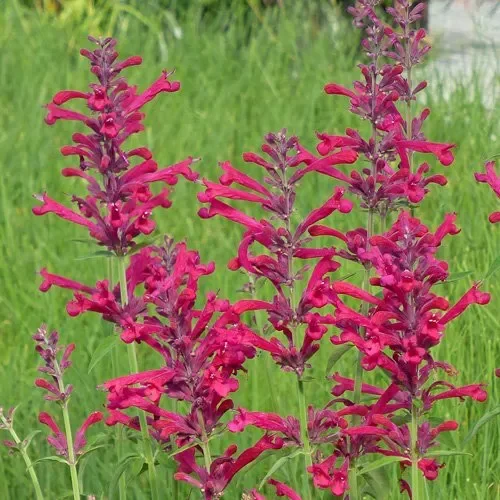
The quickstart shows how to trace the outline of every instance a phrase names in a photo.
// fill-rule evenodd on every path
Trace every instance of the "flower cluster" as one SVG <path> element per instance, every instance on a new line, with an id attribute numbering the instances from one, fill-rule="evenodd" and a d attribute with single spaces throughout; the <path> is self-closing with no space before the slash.
<path id="1" fill-rule="evenodd" d="M 340 335 L 331 337 L 333 344 L 353 343 L 362 354 L 361 363 L 364 369 L 370 371 L 378 367 L 385 371 L 392 379 L 388 389 L 362 385 L 361 392 L 385 399 L 385 403 L 392 413 L 401 410 L 411 411 L 417 409 L 417 416 L 420 421 L 417 443 L 420 467 L 427 479 L 435 479 L 437 472 L 436 461 L 425 457 L 428 448 L 434 445 L 434 438 L 444 430 L 455 430 L 459 425 L 455 422 L 445 422 L 434 429 L 421 418 L 438 400 L 469 397 L 484 402 L 487 396 L 482 384 L 457 387 L 446 381 L 434 379 L 433 375 L 441 369 L 451 376 L 457 373 L 450 364 L 433 359 L 431 350 L 441 342 L 447 325 L 458 317 L 472 304 L 486 305 L 490 299 L 489 294 L 481 292 L 476 284 L 457 302 L 451 308 L 447 299 L 437 294 L 435 288 L 448 278 L 448 264 L 435 258 L 435 253 L 445 236 L 459 233 L 454 223 L 455 215 L 450 213 L 434 233 L 406 212 L 402 212 L 388 233 L 370 238 L 370 250 L 363 253 L 360 259 L 370 263 L 376 274 L 370 279 L 372 286 L 382 289 L 382 295 L 369 294 L 369 309 L 366 315 L 359 312 L 337 297 L 335 316 L 336 324 L 341 330 Z M 411 459 L 410 433 L 408 427 L 395 425 L 386 417 L 372 416 L 372 423 L 383 429 L 390 438 L 388 450 L 378 450 L 384 454 L 394 454 Z M 350 283 L 336 282 L 332 288 L 339 295 L 358 299 L 366 293 Z M 336 375 L 332 378 L 336 383 L 332 392 L 336 397 L 354 389 L 354 381 Z"/>
<path id="2" fill-rule="evenodd" d="M 345 147 L 350 147 L 365 157 L 371 167 L 353 171 L 348 175 L 339 172 L 335 177 L 347 186 L 350 192 L 360 198 L 360 206 L 383 216 L 403 204 L 421 202 L 428 191 L 428 185 L 432 183 L 444 185 L 448 182 L 442 174 L 427 175 L 430 169 L 429 163 L 423 163 L 416 168 L 412 167 L 412 156 L 414 152 L 433 154 L 446 167 L 453 162 L 452 144 L 443 144 L 428 141 L 421 130 L 431 111 L 424 109 L 417 117 L 412 115 L 411 106 L 417 94 L 428 86 L 426 82 L 412 83 L 411 70 L 431 48 L 424 41 L 425 29 L 412 30 L 412 24 L 421 19 L 424 3 L 413 4 L 408 0 L 396 0 L 395 7 L 388 10 L 399 30 L 386 26 L 377 16 L 374 9 L 379 1 L 359 0 L 349 9 L 355 20 L 355 25 L 366 30 L 366 38 L 361 42 L 371 63 L 360 65 L 363 80 L 354 82 L 353 90 L 331 82 L 325 86 L 325 93 L 349 97 L 351 112 L 372 124 L 371 136 L 365 139 L 355 129 L 347 129 L 345 135 L 318 134 L 319 143 L 317 147 L 319 155 L 326 155 Z M 386 57 L 395 60 L 393 64 L 384 63 Z M 403 105 L 404 111 L 397 105 Z"/>
<path id="3" fill-rule="evenodd" d="M 318 134 L 317 154 L 306 149 L 284 130 L 266 135 L 261 154 L 245 153 L 241 168 L 224 161 L 218 183 L 203 178 L 199 215 L 203 220 L 218 216 L 243 227 L 243 235 L 228 269 L 244 273 L 251 296 L 231 304 L 214 293 L 200 294 L 199 280 L 214 273 L 214 263 L 203 264 L 198 253 L 166 236 L 162 245 L 138 245 L 137 238 L 154 231 L 153 209 L 170 206 L 167 188 L 156 192 L 153 183 L 174 185 L 180 175 L 193 182 L 199 178 L 190 168 L 194 158 L 160 169 L 147 148 L 124 149 L 125 140 L 144 129 L 142 107 L 162 92 L 176 92 L 181 85 L 166 72 L 141 94 L 121 76 L 122 69 L 142 63 L 138 56 L 119 61 L 114 39 L 90 39 L 98 48 L 82 51 L 97 79 L 88 92 L 62 90 L 47 107 L 47 124 L 61 119 L 82 122 L 91 132 L 73 134 L 73 145 L 62 147 L 62 155 L 79 157 L 79 168 L 63 168 L 64 177 L 79 177 L 87 183 L 88 195 L 71 197 L 77 208 L 73 210 L 42 194 L 35 215 L 51 213 L 87 229 L 92 238 L 116 257 L 121 266 L 119 281 L 101 280 L 92 286 L 41 269 L 41 292 L 56 286 L 73 292 L 66 309 L 70 317 L 93 311 L 112 324 L 129 351 L 130 373 L 103 382 L 100 387 L 106 392 L 107 426 L 122 425 L 141 432 L 152 497 L 159 498 L 154 449 L 170 453 L 176 468 L 174 478 L 200 490 L 205 500 L 215 500 L 227 494 L 232 478 L 266 452 L 280 451 L 288 460 L 301 456 L 304 466 L 292 487 L 266 475 L 277 497 L 311 500 L 322 490 L 354 500 L 361 498 L 358 479 L 365 455 L 385 455 L 401 465 L 401 490 L 419 500 L 418 475 L 434 481 L 443 465 L 431 454 L 442 432 L 458 429 L 458 422 L 449 419 L 436 424 L 425 417 L 438 401 L 453 398 L 486 401 L 484 384 L 458 386 L 438 378 L 439 373 L 457 375 L 451 364 L 434 359 L 434 348 L 443 340 L 447 326 L 473 304 L 486 305 L 490 298 L 476 283 L 453 306 L 438 291 L 448 277 L 448 264 L 436 256 L 445 236 L 458 234 L 455 214 L 449 214 L 433 233 L 413 213 L 428 192 L 430 184 L 446 185 L 445 176 L 430 173 L 430 163 L 415 164 L 416 153 L 432 154 L 445 167 L 453 162 L 452 144 L 429 142 L 422 132 L 429 109 L 416 114 L 412 107 L 418 93 L 427 87 L 426 82 L 413 83 L 412 71 L 428 51 L 424 30 L 413 27 L 422 16 L 424 3 L 399 0 L 388 11 L 394 26 L 388 26 L 376 15 L 377 0 L 357 0 L 350 9 L 355 25 L 367 32 L 362 44 L 370 63 L 360 65 L 362 77 L 351 89 L 332 83 L 325 86 L 326 93 L 348 97 L 351 112 L 372 125 L 368 138 L 351 128 L 342 135 Z M 38 419 L 53 431 L 47 440 L 71 467 L 74 497 L 79 498 L 76 462 L 85 449 L 87 428 L 104 418 L 100 412 L 91 413 L 73 438 L 66 405 L 73 389 L 62 382 L 74 345 L 61 349 L 58 334 L 41 327 L 34 337 L 44 365 L 36 385 L 46 391 L 46 399 L 60 403 L 66 427 L 63 433 L 52 416 L 42 411 Z M 234 394 L 239 388 L 239 376 L 249 368 L 258 352 L 266 352 L 281 370 L 292 374 L 297 386 L 296 409 L 288 415 L 235 406 Z M 335 372 L 325 392 L 327 404 L 311 404 L 304 383 L 313 358 L 320 348 L 346 352 L 350 346 L 359 356 L 352 376 Z M 333 182 L 329 197 L 300 215 L 297 200 L 300 184 L 315 176 Z M 216 453 L 213 442 L 228 431 L 232 439 L 250 427 L 263 433 L 251 447 L 239 452 L 235 443 Z M 345 196 L 352 196 L 368 215 L 366 226 L 343 231 L 329 224 L 333 213 L 347 228 L 354 203 Z M 363 287 L 334 276 L 345 260 L 358 264 L 364 273 Z M 153 350 L 161 362 L 154 369 L 140 370 L 135 346 Z M 489 184 L 500 197 L 492 161 L 476 179 Z M 386 374 L 387 385 L 363 381 L 364 371 Z M 88 114 L 66 108 L 66 102 L 84 100 Z M 244 499 L 263 500 L 264 495 L 255 488 L 242 494 Z M 0 413 L 2 426 L 11 429 L 11 416 Z M 411 466 L 411 486 L 402 475 Z M 326 237 L 334 237 L 337 245 L 325 245 Z M 127 493 L 121 481 L 120 498 Z M 495 212 L 489 220 L 500 220 Z M 264 326 L 257 320 L 266 317 Z"/>
<path id="4" fill-rule="evenodd" d="M 91 84 L 88 92 L 65 90 L 57 93 L 47 107 L 46 123 L 51 125 L 60 120 L 72 120 L 80 122 L 90 129 L 90 134 L 73 133 L 73 145 L 64 146 L 60 152 L 65 156 L 75 156 L 79 158 L 79 167 L 63 168 L 62 175 L 66 177 L 79 177 L 87 183 L 88 195 L 84 197 L 73 195 L 72 202 L 77 206 L 75 211 L 48 197 L 46 193 L 36 197 L 44 203 L 32 210 L 37 215 L 52 213 L 75 224 L 86 227 L 91 237 L 117 255 L 125 255 L 136 244 L 135 240 L 141 234 L 148 235 L 155 229 L 155 223 L 151 218 L 153 210 L 158 207 L 168 208 L 171 204 L 168 198 L 168 190 L 164 188 L 157 194 L 153 194 L 151 187 L 154 183 L 174 185 L 179 175 L 195 181 L 197 175 L 189 168 L 194 160 L 190 157 L 177 164 L 160 169 L 153 159 L 151 151 L 144 146 L 126 151 L 124 144 L 128 138 L 144 129 L 142 107 L 162 92 L 177 92 L 180 87 L 179 82 L 169 81 L 170 74 L 165 71 L 151 86 L 140 94 L 134 86 L 130 86 L 120 73 L 126 68 L 142 64 L 141 57 L 134 56 L 119 62 L 115 49 L 116 41 L 110 38 L 98 39 L 88 38 L 99 47 L 93 51 L 82 49 L 81 54 L 90 60 L 92 74 L 97 76 L 98 82 Z M 87 114 L 65 108 L 63 104 L 76 99 L 84 100 L 89 110 Z"/>
<path id="5" fill-rule="evenodd" d="M 198 253 L 187 249 L 184 243 L 175 245 L 167 238 L 163 247 L 148 247 L 132 258 L 131 269 L 141 260 L 140 280 L 144 286 L 143 302 L 152 306 L 137 319 L 130 320 L 122 337 L 145 343 L 158 352 L 165 364 L 162 368 L 117 378 L 106 382 L 103 387 L 108 391 L 108 425 L 119 423 L 139 429 L 138 417 L 130 417 L 124 410 L 138 408 L 146 412 L 151 435 L 164 447 L 168 448 L 173 444 L 187 449 L 175 455 L 179 467 L 175 478 L 200 488 L 206 499 L 218 498 L 236 473 L 266 450 L 282 448 L 283 440 L 267 435 L 235 458 L 236 446 L 231 446 L 219 457 L 213 458 L 209 448 L 210 441 L 223 431 L 222 418 L 234 406 L 230 396 L 239 386 L 236 375 L 241 371 L 246 360 L 255 357 L 255 350 L 245 329 L 238 322 L 227 301 L 219 299 L 215 294 L 209 292 L 200 310 L 196 305 L 198 297 L 198 280 L 214 271 L 214 264 L 201 265 Z M 164 399 L 183 401 L 189 406 L 186 413 L 173 412 L 165 409 Z M 200 465 L 197 460 L 200 451 L 205 465 Z"/>
<path id="6" fill-rule="evenodd" d="M 318 208 L 311 211 L 296 227 L 292 227 L 298 182 L 308 174 L 318 172 L 328 175 L 335 170 L 334 165 L 352 163 L 357 159 L 357 153 L 348 149 L 317 159 L 300 145 L 295 137 L 287 137 L 284 130 L 276 134 L 269 134 L 262 149 L 268 156 L 268 160 L 254 153 L 244 153 L 243 160 L 264 169 L 264 180 L 260 182 L 227 162 L 221 164 L 224 173 L 220 178 L 220 185 L 204 179 L 205 191 L 199 194 L 200 202 L 209 203 L 209 208 L 202 208 L 198 214 L 203 218 L 209 218 L 217 215 L 242 225 L 246 229 L 238 249 L 238 256 L 229 263 L 230 270 L 242 269 L 256 280 L 265 279 L 272 284 L 274 292 L 271 300 L 241 300 L 234 305 L 233 311 L 239 315 L 249 311 L 267 311 L 272 329 L 282 335 L 282 340 L 272 336 L 271 341 L 261 340 L 258 347 L 270 353 L 277 364 L 287 371 L 293 371 L 301 378 L 310 359 L 319 348 L 319 342 L 327 330 L 330 318 L 312 311 L 328 303 L 328 279 L 326 275 L 338 269 L 339 263 L 333 259 L 337 255 L 334 248 L 323 249 L 309 248 L 306 244 L 311 240 L 307 232 L 313 225 L 329 216 L 334 212 L 347 213 L 352 209 L 352 203 L 344 198 L 344 189 L 336 188 L 331 197 Z M 225 203 L 221 199 L 252 202 L 259 205 L 269 215 L 268 219 L 259 220 Z M 311 266 L 310 262 L 315 263 L 305 288 L 300 296 L 294 293 L 296 283 L 304 279 Z M 299 338 L 298 331 L 302 326 L 305 330 L 304 338 Z M 264 254 L 253 253 L 259 248 L 263 248 Z"/>

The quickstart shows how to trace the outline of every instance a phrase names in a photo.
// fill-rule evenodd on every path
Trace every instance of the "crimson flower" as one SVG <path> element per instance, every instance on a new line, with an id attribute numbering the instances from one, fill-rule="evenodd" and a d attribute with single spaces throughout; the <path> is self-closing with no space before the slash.
<path id="1" fill-rule="evenodd" d="M 495 161 L 490 161 L 485 164 L 485 173 L 474 173 L 476 181 L 481 183 L 485 183 L 489 185 L 498 198 L 500 198 L 500 176 L 496 174 L 495 169 Z M 489 214 L 489 221 L 492 223 L 496 223 L 500 222 L 500 211 Z"/>
<path id="2" fill-rule="evenodd" d="M 93 239 L 118 255 L 124 255 L 130 251 L 139 235 L 148 235 L 156 228 L 151 216 L 156 207 L 168 208 L 171 204 L 168 189 L 162 189 L 156 196 L 150 189 L 153 184 L 174 185 L 179 175 L 194 181 L 198 176 L 189 168 L 194 160 L 190 158 L 169 167 L 159 168 L 148 148 L 142 147 L 126 150 L 123 145 L 130 135 L 140 132 L 144 129 L 142 107 L 162 92 L 177 92 L 181 84 L 169 80 L 170 75 L 165 71 L 148 89 L 138 94 L 135 86 L 130 86 L 120 73 L 125 68 L 141 64 L 142 59 L 136 55 L 120 62 L 115 48 L 117 42 L 112 38 L 98 39 L 88 38 L 99 47 L 93 51 L 82 49 L 81 54 L 90 60 L 92 73 L 97 76 L 98 83 L 92 83 L 88 92 L 65 90 L 57 93 L 47 107 L 46 123 L 51 125 L 60 120 L 70 120 L 80 122 L 91 131 L 87 134 L 80 132 L 73 134 L 74 145 L 63 146 L 61 153 L 65 156 L 76 156 L 79 160 L 79 167 L 63 168 L 62 175 L 66 177 L 80 177 L 87 185 L 88 194 L 84 197 L 73 195 L 72 200 L 76 207 L 74 211 L 45 194 L 36 196 L 43 204 L 32 209 L 35 215 L 53 213 L 59 217 L 86 228 Z M 85 114 L 63 107 L 66 103 L 76 99 L 85 101 L 89 111 Z"/>

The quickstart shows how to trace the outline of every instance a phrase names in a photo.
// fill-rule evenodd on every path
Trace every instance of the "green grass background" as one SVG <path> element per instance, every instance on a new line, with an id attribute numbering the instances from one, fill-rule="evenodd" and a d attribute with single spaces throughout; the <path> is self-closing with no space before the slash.
<path id="1" fill-rule="evenodd" d="M 195 7 L 177 21 L 161 21 L 154 9 L 122 10 L 113 18 L 95 12 L 76 20 L 61 19 L 9 1 L 0 11 L 0 391 L 0 404 L 6 407 L 20 404 L 15 423 L 21 436 L 36 428 L 39 409 L 51 410 L 33 384 L 38 362 L 30 336 L 42 321 L 59 330 L 65 343 L 77 342 L 74 365 L 67 379 L 76 386 L 71 402 L 74 427 L 91 411 L 102 407 L 105 395 L 95 387 L 113 375 L 106 361 L 88 375 L 89 360 L 101 339 L 110 334 L 111 327 L 90 314 L 72 320 L 65 315 L 66 292 L 57 290 L 45 295 L 36 290 L 40 280 L 36 273 L 41 267 L 91 284 L 106 275 L 106 260 L 84 258 L 92 250 L 71 240 L 86 236 L 81 230 L 53 217 L 36 218 L 31 214 L 32 194 L 46 190 L 56 199 L 69 201 L 69 194 L 82 191 L 82 184 L 60 177 L 59 170 L 70 162 L 59 155 L 59 147 L 69 143 L 74 124 L 60 123 L 50 128 L 43 123 L 43 105 L 60 89 L 85 89 L 90 79 L 86 61 L 77 54 L 89 31 L 94 35 L 109 27 L 118 39 L 122 57 L 140 53 L 144 59 L 143 67 L 128 69 L 127 78 L 142 88 L 158 76 L 162 67 L 176 68 L 176 77 L 182 81 L 181 93 L 161 96 L 146 108 L 146 132 L 135 143 L 148 145 L 160 164 L 172 163 L 192 154 L 203 159 L 197 166 L 203 175 L 215 179 L 218 175 L 217 161 L 229 159 L 239 165 L 242 151 L 258 151 L 264 134 L 285 127 L 311 149 L 315 143 L 315 130 L 341 134 L 346 127 L 366 127 L 347 111 L 347 100 L 324 95 L 323 84 L 332 81 L 348 85 L 359 76 L 355 66 L 359 61 L 358 36 L 348 22 L 336 21 L 339 12 L 325 9 L 320 17 L 300 3 L 279 12 L 235 9 L 203 19 Z M 457 143 L 456 163 L 447 169 L 431 161 L 433 171 L 448 174 L 449 186 L 434 189 L 417 213 L 430 228 L 439 224 L 446 212 L 457 211 L 462 232 L 448 241 L 438 254 L 449 261 L 451 272 L 473 271 L 470 277 L 444 286 L 450 299 L 458 299 L 473 279 L 481 279 L 499 253 L 499 228 L 487 224 L 487 216 L 497 202 L 486 187 L 475 184 L 472 175 L 487 157 L 499 152 L 498 112 L 483 108 L 477 74 L 448 95 L 445 77 L 432 79 L 423 99 L 433 112 L 424 130 L 431 140 Z M 483 404 L 451 401 L 439 405 L 438 415 L 460 422 L 460 431 L 444 438 L 443 449 L 461 449 L 464 437 L 484 414 L 498 406 L 499 388 L 492 372 L 500 365 L 499 319 L 500 295 L 499 275 L 493 275 L 483 287 L 494 295 L 489 307 L 472 308 L 449 328 L 434 356 L 458 367 L 457 385 L 484 380 L 489 386 L 489 400 Z M 196 187 L 180 182 L 173 195 L 174 207 L 157 215 L 160 232 L 168 233 L 198 249 L 204 261 L 215 260 L 220 271 L 204 280 L 203 290 L 220 290 L 220 295 L 236 299 L 243 277 L 224 268 L 233 254 L 242 230 L 219 219 L 204 221 L 197 219 Z M 465 448 L 472 456 L 449 456 L 437 482 L 427 484 L 429 499 L 500 499 L 499 420 L 490 420 Z M 266 361 L 263 357 L 249 363 L 249 376 L 244 376 L 235 400 L 252 409 L 271 410 L 277 406 L 294 413 L 294 379 L 270 364 L 271 388 L 265 375 Z M 105 498 L 116 467 L 116 450 L 111 446 L 93 453 L 83 473 L 85 491 Z M 2 500 L 33 498 L 21 459 L 0 448 L 0 496 Z M 60 463 L 41 463 L 36 467 L 47 498 L 62 498 L 70 489 L 69 474 Z M 298 219 L 334 189 L 329 180 L 310 176 L 299 191 Z M 314 380 L 307 385 L 308 401 L 327 402 L 330 384 L 324 378 L 330 344 L 326 339 L 323 351 L 314 361 Z M 224 498 L 239 498 L 242 490 L 257 485 L 276 458 L 269 457 L 239 476 Z M 131 498 L 148 498 L 146 477 L 129 472 Z M 336 227 L 347 230 L 363 223 L 362 213 L 330 220 Z M 169 462 L 159 471 L 165 498 L 173 498 Z M 29 449 L 34 460 L 51 452 L 40 434 Z M 275 475 L 296 487 L 296 463 L 291 462 Z M 159 360 L 140 347 L 140 363 L 143 368 L 158 366 Z M 348 353 L 334 369 L 352 375 L 353 353 Z M 177 498 L 197 498 L 199 494 L 181 486 Z M 242 447 L 251 443 L 257 434 L 236 435 Z M 121 373 L 127 370 L 126 353 L 118 349 Z M 398 498 L 397 486 L 393 481 L 386 498 Z M 182 38 L 173 37 L 173 27 L 182 29 Z M 226 443 L 216 441 L 214 448 L 220 452 Z M 127 452 L 138 449 L 132 441 Z"/>

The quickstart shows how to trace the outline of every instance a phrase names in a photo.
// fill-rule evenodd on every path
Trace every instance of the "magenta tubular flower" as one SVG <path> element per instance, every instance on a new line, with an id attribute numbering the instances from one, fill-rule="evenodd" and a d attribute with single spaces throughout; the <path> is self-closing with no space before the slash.
<path id="1" fill-rule="evenodd" d="M 247 465 L 254 461 L 264 452 L 268 450 L 276 450 L 282 448 L 282 443 L 280 439 L 276 437 L 264 436 L 253 446 L 242 452 L 236 459 L 232 458 L 237 449 L 235 445 L 229 447 L 222 456 L 214 460 L 211 465 L 209 470 L 197 465 L 195 458 L 195 450 L 192 448 L 175 456 L 179 464 L 179 471 L 174 476 L 175 479 L 185 482 L 201 490 L 206 500 L 215 500 L 221 497 L 224 490 L 229 483 L 236 474 Z"/>
<path id="2" fill-rule="evenodd" d="M 336 324 L 341 330 L 340 335 L 330 338 L 334 344 L 353 343 L 362 355 L 361 363 L 364 370 L 382 369 L 390 376 L 392 383 L 387 390 L 366 384 L 361 385 L 361 392 L 379 399 L 371 409 L 371 424 L 385 429 L 388 433 L 383 440 L 388 448 L 378 447 L 375 452 L 409 458 L 401 464 L 408 467 L 417 456 L 418 467 L 427 479 L 436 479 L 440 465 L 436 461 L 425 456 L 429 448 L 436 445 L 434 438 L 443 430 L 454 430 L 459 426 L 454 422 L 446 422 L 432 429 L 423 417 L 439 400 L 453 398 L 469 398 L 481 402 L 486 400 L 487 395 L 482 384 L 457 387 L 446 381 L 431 381 L 440 369 L 451 375 L 457 373 L 449 364 L 434 360 L 431 350 L 443 340 L 447 325 L 458 317 L 472 304 L 485 305 L 491 300 L 489 294 L 480 291 L 477 283 L 451 307 L 447 299 L 437 294 L 436 285 L 448 278 L 448 265 L 434 257 L 444 237 L 458 233 L 454 214 L 449 214 L 434 233 L 406 212 L 402 212 L 396 222 L 388 232 L 370 239 L 370 249 L 360 255 L 361 261 L 370 263 L 375 272 L 370 284 L 382 290 L 381 299 L 352 285 L 341 282 L 333 283 L 332 290 L 337 295 L 335 316 Z M 414 411 L 418 408 L 417 449 L 411 452 L 410 429 L 406 426 L 397 426 L 385 415 L 401 410 Z M 334 396 L 341 396 L 345 391 L 354 391 L 354 381 L 335 374 Z M 344 302 L 341 296 L 347 296 L 370 303 L 366 314 L 359 313 Z M 362 427 L 351 427 L 344 432 L 351 436 L 370 431 Z"/>
<path id="3" fill-rule="evenodd" d="M 140 429 L 138 417 L 128 416 L 128 411 L 136 408 L 146 412 L 149 434 L 165 449 L 193 445 L 188 450 L 174 455 L 180 466 L 175 478 L 200 488 L 206 499 L 219 498 L 236 473 L 266 450 L 279 449 L 285 444 L 281 437 L 266 435 L 252 447 L 242 452 L 236 459 L 231 458 L 236 450 L 231 447 L 221 457 L 213 457 L 208 445 L 212 436 L 223 431 L 223 420 L 227 412 L 233 408 L 231 394 L 238 390 L 239 384 L 236 376 L 244 367 L 246 360 L 256 356 L 252 333 L 239 322 L 228 301 L 220 299 L 210 292 L 200 306 L 198 283 L 200 278 L 213 272 L 214 264 L 201 264 L 198 253 L 187 249 L 184 243 L 175 245 L 167 238 L 163 247 L 149 247 L 132 256 L 131 263 L 127 271 L 129 309 L 115 313 L 99 312 L 118 325 L 123 341 L 143 343 L 155 350 L 165 362 L 163 367 L 115 378 L 104 383 L 103 387 L 107 391 L 108 425 L 122 424 L 136 430 Z M 183 412 L 175 412 L 165 409 L 167 399 L 181 400 L 188 409 Z M 46 277 L 46 282 L 54 282 L 56 278 Z M 72 284 L 70 288 L 80 290 L 79 285 Z M 204 465 L 197 463 L 202 457 Z"/>
<path id="4" fill-rule="evenodd" d="M 224 173 L 219 180 L 219 185 L 204 179 L 205 191 L 199 194 L 200 201 L 209 205 L 198 212 L 203 219 L 218 215 L 243 226 L 245 231 L 236 256 L 228 265 L 231 270 L 241 269 L 256 279 L 267 279 L 276 292 L 270 301 L 256 300 L 241 300 L 233 306 L 233 311 L 240 316 L 243 312 L 265 310 L 273 329 L 282 334 L 283 340 L 273 337 L 269 341 L 254 335 L 256 346 L 269 352 L 277 363 L 285 370 L 295 372 L 300 378 L 308 365 L 308 361 L 318 350 L 320 340 L 327 330 L 324 324 L 330 319 L 312 311 L 327 304 L 328 282 L 326 275 L 340 267 L 334 259 L 336 254 L 335 249 L 313 249 L 306 246 L 309 239 L 307 233 L 308 229 L 334 212 L 348 213 L 353 205 L 343 198 L 344 191 L 338 188 L 324 204 L 310 213 L 293 230 L 292 223 L 298 181 L 303 179 L 305 175 L 316 172 L 338 175 L 334 165 L 354 162 L 358 155 L 349 148 L 318 160 L 302 148 L 295 137 L 287 138 L 284 130 L 277 134 L 269 134 L 262 149 L 267 155 L 267 159 L 253 153 L 244 153 L 243 160 L 264 169 L 264 181 L 250 176 L 226 162 L 221 164 Z M 259 205 L 269 216 L 268 220 L 258 220 L 221 200 L 242 201 Z M 290 290 L 294 288 L 296 282 L 305 278 L 305 271 L 311 267 L 303 262 L 317 260 L 304 291 L 295 304 L 290 295 Z M 305 336 L 301 339 L 294 333 L 300 325 L 305 325 Z M 264 250 L 263 254 L 255 254 L 258 245 Z"/>
<path id="5" fill-rule="evenodd" d="M 417 94 L 427 86 L 425 81 L 413 86 L 411 74 L 413 66 L 419 63 L 430 48 L 424 41 L 425 30 L 412 30 L 411 25 L 420 19 L 422 12 L 422 4 L 411 5 L 409 0 L 396 0 L 394 8 L 387 9 L 399 30 L 387 27 L 377 16 L 375 9 L 379 1 L 359 0 L 347 10 L 354 16 L 356 26 L 365 29 L 366 37 L 362 43 L 371 64 L 360 64 L 363 80 L 354 82 L 353 90 L 334 83 L 325 85 L 326 94 L 343 96 L 349 98 L 351 112 L 373 124 L 370 138 L 364 139 L 356 130 L 346 129 L 346 135 L 318 134 L 319 143 L 317 149 L 320 155 L 332 154 L 344 147 L 350 147 L 367 159 L 371 167 L 352 171 L 350 175 L 344 174 L 336 178 L 348 187 L 349 191 L 359 198 L 361 206 L 384 217 L 397 208 L 401 202 L 419 203 L 427 193 L 429 184 L 434 183 L 445 185 L 447 181 L 443 175 L 426 175 L 430 168 L 427 163 L 423 163 L 414 171 L 411 162 L 412 152 L 428 153 L 434 155 L 442 165 L 449 166 L 453 161 L 452 144 L 441 144 L 428 141 L 422 133 L 422 127 L 430 112 L 427 108 L 420 116 L 412 117 L 411 104 Z M 382 64 L 382 55 L 394 60 L 393 64 Z M 406 104 L 406 113 L 402 113 L 399 103 Z"/>
<path id="6" fill-rule="evenodd" d="M 490 186 L 493 191 L 496 195 L 496 197 L 500 199 L 500 176 L 496 174 L 495 169 L 495 161 L 490 161 L 485 164 L 485 173 L 474 173 L 476 181 L 481 183 L 485 183 Z M 496 223 L 500 222 L 500 211 L 490 213 L 489 220 L 492 223 Z"/>
<path id="7" fill-rule="evenodd" d="M 63 168 L 62 175 L 66 177 L 79 177 L 87 183 L 88 195 L 84 197 L 73 195 L 72 200 L 75 210 L 68 208 L 44 194 L 36 197 L 43 203 L 32 210 L 36 216 L 52 212 L 59 217 L 87 228 L 90 237 L 117 255 L 125 255 L 135 246 L 137 237 L 150 234 L 155 228 L 155 222 L 151 217 L 154 210 L 159 207 L 167 208 L 171 205 L 167 188 L 154 195 L 150 189 L 153 184 L 174 185 L 179 175 L 194 181 L 198 176 L 189 168 L 194 160 L 190 158 L 169 167 L 159 168 L 148 148 L 142 147 L 126 150 L 124 144 L 128 138 L 144 129 L 142 107 L 162 92 L 177 92 L 180 87 L 179 82 L 170 81 L 170 74 L 165 72 L 145 91 L 138 94 L 135 86 L 130 86 L 120 73 L 125 68 L 141 64 L 141 57 L 135 56 L 119 62 L 115 49 L 116 41 L 110 38 L 100 40 L 88 38 L 99 47 L 93 51 L 82 49 L 81 54 L 90 60 L 91 72 L 98 78 L 98 83 L 92 83 L 88 92 L 65 90 L 57 93 L 47 107 L 46 123 L 51 125 L 60 120 L 71 120 L 80 122 L 91 131 L 87 134 L 80 132 L 73 134 L 74 145 L 63 146 L 61 153 L 65 156 L 76 156 L 79 160 L 78 168 Z M 84 114 L 65 108 L 66 103 L 76 99 L 85 101 L 89 112 Z"/>

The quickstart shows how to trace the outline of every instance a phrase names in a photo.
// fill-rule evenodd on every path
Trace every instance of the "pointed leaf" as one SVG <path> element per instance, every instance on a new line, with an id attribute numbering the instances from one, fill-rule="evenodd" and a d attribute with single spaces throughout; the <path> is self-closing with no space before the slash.
<path id="1" fill-rule="evenodd" d="M 464 452 L 456 450 L 434 450 L 426 453 L 427 458 L 428 457 L 450 456 L 473 456 L 473 454 L 472 453 Z"/>
<path id="2" fill-rule="evenodd" d="M 103 257 L 105 257 L 110 258 L 114 256 L 114 253 L 111 252 L 106 250 L 99 250 L 89 254 L 81 257 L 77 257 L 76 260 L 80 261 Z"/>
<path id="3" fill-rule="evenodd" d="M 104 448 L 107 446 L 105 445 L 97 445 L 99 446 L 94 446 L 87 449 L 81 453 L 78 459 L 78 461 L 89 454 L 99 449 Z"/>
<path id="4" fill-rule="evenodd" d="M 120 337 L 114 334 L 107 337 L 104 337 L 99 343 L 93 354 L 89 364 L 88 372 L 90 374 L 93 369 L 114 347 L 120 343 Z"/>
<path id="5" fill-rule="evenodd" d="M 179 448 L 167 456 L 170 458 L 174 457 L 176 455 L 196 446 L 200 445 L 199 441 L 197 440 L 194 441 L 183 446 Z"/>
<path id="6" fill-rule="evenodd" d="M 485 281 L 487 279 L 491 276 L 499 269 L 500 269 L 500 256 L 497 256 L 492 263 L 484 278 Z"/>
<path id="7" fill-rule="evenodd" d="M 467 277 L 473 274 L 473 272 L 471 271 L 463 271 L 465 272 L 450 273 L 447 280 L 440 282 L 438 282 L 434 285 L 440 285 L 452 283 L 458 281 Z"/>
<path id="8" fill-rule="evenodd" d="M 35 430 L 30 433 L 24 438 L 22 442 L 22 446 L 25 448 L 29 447 L 34 436 L 41 432 L 41 430 Z"/>
<path id="9" fill-rule="evenodd" d="M 293 452 L 281 458 L 274 462 L 273 466 L 269 469 L 265 476 L 262 480 L 259 485 L 259 490 L 262 489 L 264 485 L 271 476 L 277 471 L 281 468 L 290 460 L 300 455 L 304 454 L 303 450 L 300 448 Z"/>
<path id="10" fill-rule="evenodd" d="M 490 410 L 481 417 L 475 424 L 464 440 L 463 447 L 467 445 L 480 429 L 482 427 L 491 420 L 496 417 L 500 415 L 500 404 L 494 408 Z"/>
<path id="11" fill-rule="evenodd" d="M 374 461 L 368 464 L 358 471 L 358 475 L 362 475 L 380 468 L 393 463 L 408 460 L 408 459 L 404 457 L 394 456 L 387 456 Z"/>
<path id="12" fill-rule="evenodd" d="M 326 370 L 327 375 L 328 375 L 336 363 L 338 361 L 346 354 L 348 350 L 349 350 L 354 346 L 351 344 L 344 344 L 340 345 L 333 345 L 333 351 L 328 360 Z"/>
<path id="13" fill-rule="evenodd" d="M 109 486 L 108 493 L 109 498 L 114 498 L 116 489 L 120 478 L 123 474 L 132 461 L 143 460 L 143 458 L 136 454 L 130 454 L 123 457 L 114 468 L 114 473 L 111 478 Z"/>
<path id="14" fill-rule="evenodd" d="M 46 457 L 43 457 L 37 460 L 32 463 L 32 468 L 36 465 L 41 462 L 48 461 L 53 461 L 61 463 L 64 463 L 65 465 L 69 465 L 67 461 L 67 460 L 60 456 L 50 456 Z"/>

